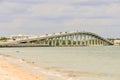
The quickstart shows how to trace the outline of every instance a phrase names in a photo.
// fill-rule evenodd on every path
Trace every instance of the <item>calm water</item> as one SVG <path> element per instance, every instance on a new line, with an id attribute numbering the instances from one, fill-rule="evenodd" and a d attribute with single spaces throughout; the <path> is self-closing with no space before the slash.
<path id="1" fill-rule="evenodd" d="M 24 59 L 28 61 L 33 61 L 37 63 L 46 67 L 55 68 L 66 70 L 82 72 L 89 72 L 106 73 L 120 75 L 120 46 L 107 46 L 103 47 L 38 47 L 20 48 L 1 48 L 0 51 L 1 54 L 7 54 L 20 58 Z"/>

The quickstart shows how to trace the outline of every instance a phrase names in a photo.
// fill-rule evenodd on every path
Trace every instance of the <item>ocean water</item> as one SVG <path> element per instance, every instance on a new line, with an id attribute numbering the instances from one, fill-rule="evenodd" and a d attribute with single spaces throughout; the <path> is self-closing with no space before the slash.
<path id="1" fill-rule="evenodd" d="M 67 76 L 71 77 L 71 78 L 67 80 L 75 80 L 74 76 L 75 77 L 77 77 L 76 80 L 81 80 L 79 79 L 86 80 L 120 80 L 120 46 L 96 46 L 92 47 L 35 47 L 17 48 L 0 48 L 0 54 L 10 55 L 15 57 L 18 58 L 23 59 L 27 61 L 30 61 L 36 63 L 42 67 L 46 67 L 48 69 L 55 69 L 56 71 L 60 71 L 66 74 L 67 72 Z M 96 77 L 98 78 L 95 78 Z"/>

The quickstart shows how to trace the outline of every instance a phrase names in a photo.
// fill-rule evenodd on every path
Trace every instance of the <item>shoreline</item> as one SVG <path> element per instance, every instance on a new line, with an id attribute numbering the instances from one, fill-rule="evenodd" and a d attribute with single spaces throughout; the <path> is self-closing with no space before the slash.
<path id="1" fill-rule="evenodd" d="M 31 80 L 47 80 L 45 77 L 33 74 L 25 70 L 10 63 L 6 60 L 5 61 L 4 56 L 0 56 L 0 79 L 3 80 L 28 80 L 26 79 Z"/>
<path id="2" fill-rule="evenodd" d="M 28 78 L 29 80 L 64 80 L 69 80 L 68 76 L 67 78 L 62 76 L 62 73 L 56 72 L 57 71 L 52 71 L 47 68 L 44 68 L 39 66 L 34 62 L 27 61 L 23 59 L 17 58 L 10 55 L 8 55 L 0 54 L 0 63 L 5 63 L 1 65 L 3 66 L 6 66 L 7 64 L 7 69 L 9 69 L 9 65 L 11 67 L 15 67 L 13 68 L 12 68 L 10 72 L 17 74 L 16 72 L 11 72 L 14 71 L 15 68 L 15 71 L 19 70 L 19 71 L 22 75 L 20 76 L 24 76 L 24 72 L 23 71 L 25 71 L 25 75 L 29 74 L 34 76 L 32 77 L 34 78 L 32 79 L 31 75 L 30 78 L 30 79 L 29 78 L 28 76 Z M 21 78 L 19 75 L 20 79 L 14 79 L 14 77 L 12 77 L 12 79 L 11 78 L 11 76 L 9 76 L 9 80 L 22 80 L 26 80 L 27 78 L 25 79 L 21 79 Z M 35 78 L 37 77 L 39 79 L 34 79 Z M 7 79 L 3 79 L 1 80 L 5 80 Z M 0 65 L 0 70 L 1 68 L 1 67 Z M 23 72 L 23 74 L 21 73 Z M 0 74 L 2 74 L 1 72 Z M 10 75 L 9 73 L 8 75 Z M 2 77 L 1 75 L 0 77 Z M 7 75 L 7 72 L 6 73 Z"/>

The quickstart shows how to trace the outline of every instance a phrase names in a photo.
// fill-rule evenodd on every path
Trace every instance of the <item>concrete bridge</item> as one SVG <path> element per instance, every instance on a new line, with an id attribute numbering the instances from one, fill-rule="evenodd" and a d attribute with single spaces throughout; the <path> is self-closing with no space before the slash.
<path id="1" fill-rule="evenodd" d="M 28 39 L 21 40 L 5 43 L 7 44 L 2 44 L 1 46 L 2 46 L 6 45 L 5 46 L 9 45 L 10 46 L 15 45 L 19 45 L 24 44 L 24 47 L 26 43 L 28 47 L 28 42 L 31 46 L 32 43 L 34 46 L 36 41 L 37 42 L 39 43 L 39 45 L 52 46 L 56 47 L 54 46 L 102 46 L 113 45 L 113 42 L 109 41 L 106 39 L 105 39 L 102 37 L 94 33 L 88 32 L 81 32 L 77 31 L 73 31 L 71 32 L 63 32 L 51 34 L 47 34 L 40 36 Z M 37 43 L 36 46 L 37 45 L 38 45 Z"/>

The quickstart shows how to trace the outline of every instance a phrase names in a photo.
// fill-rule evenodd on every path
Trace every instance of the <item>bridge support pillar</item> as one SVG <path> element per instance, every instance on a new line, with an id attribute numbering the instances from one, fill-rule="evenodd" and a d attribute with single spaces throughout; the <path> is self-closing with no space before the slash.
<path id="1" fill-rule="evenodd" d="M 97 39 L 97 45 L 99 45 L 99 39 Z"/>
<path id="2" fill-rule="evenodd" d="M 104 41 L 101 41 L 102 46 L 104 46 Z"/>
<path id="3" fill-rule="evenodd" d="M 97 44 L 97 39 L 95 37 L 94 41 L 95 39 L 95 47 Z"/>
<path id="4" fill-rule="evenodd" d="M 86 47 L 86 34 L 84 34 L 84 44 Z"/>
<path id="5" fill-rule="evenodd" d="M 50 45 L 50 41 L 51 40 L 47 39 L 47 45 Z"/>
<path id="6" fill-rule="evenodd" d="M 88 34 L 87 46 L 90 46 L 90 36 Z"/>
<path id="7" fill-rule="evenodd" d="M 54 46 L 58 45 L 57 44 L 57 38 L 55 38 L 54 41 L 55 42 Z"/>
<path id="8" fill-rule="evenodd" d="M 102 40 L 99 41 L 99 42 L 102 47 Z"/>
<path id="9" fill-rule="evenodd" d="M 63 44 L 63 35 L 61 38 L 61 47 Z"/>
<path id="10" fill-rule="evenodd" d="M 51 45 L 54 46 L 54 41 L 55 40 L 51 39 Z"/>
<path id="11" fill-rule="evenodd" d="M 80 47 L 82 44 L 82 33 L 80 36 Z"/>
<path id="12" fill-rule="evenodd" d="M 78 33 L 76 36 L 76 46 L 78 46 Z"/>
<path id="13" fill-rule="evenodd" d="M 43 42 L 44 46 L 46 43 L 45 39 Z"/>
<path id="14" fill-rule="evenodd" d="M 94 37 L 92 35 L 91 40 L 91 44 L 93 47 L 94 43 Z"/>
<path id="15" fill-rule="evenodd" d="M 65 37 L 65 43 L 67 47 L 68 45 L 68 36 Z"/>
<path id="16" fill-rule="evenodd" d="M 93 42 L 94 40 L 94 47 L 96 44 L 96 39 L 95 36 Z"/>
<path id="17" fill-rule="evenodd" d="M 58 38 L 59 42 L 58 41 L 59 45 L 60 47 L 61 45 L 61 37 Z"/>
<path id="18" fill-rule="evenodd" d="M 73 46 L 73 39 L 74 41 L 73 37 L 74 38 L 72 34 L 71 36 L 71 46 Z"/>

